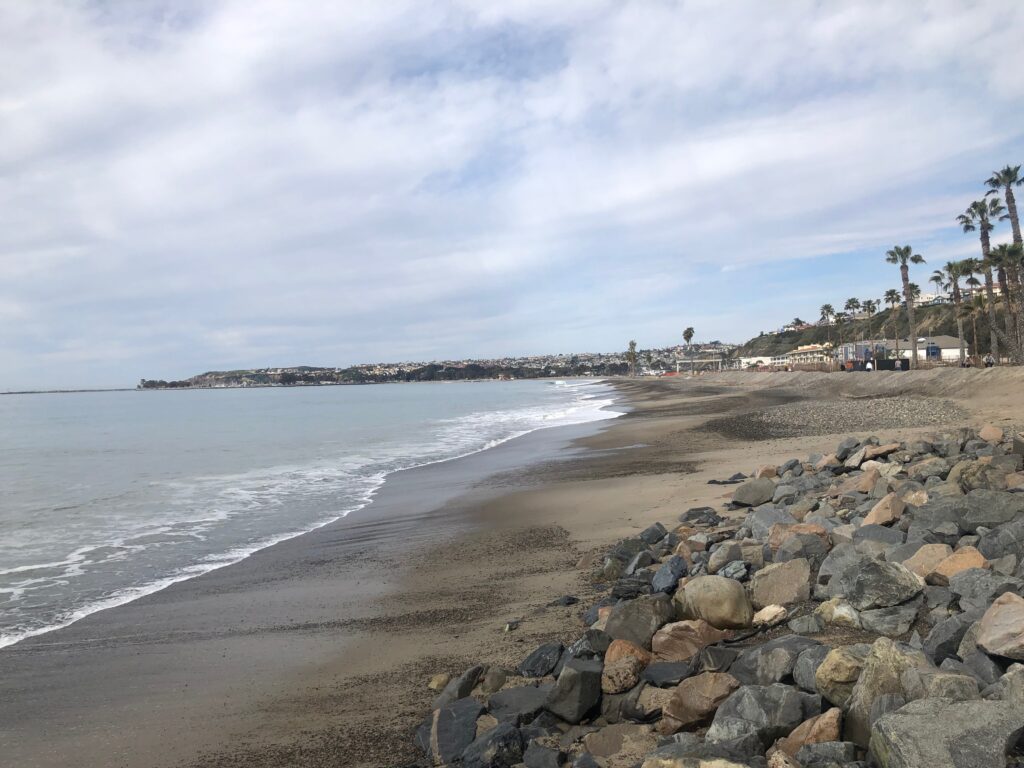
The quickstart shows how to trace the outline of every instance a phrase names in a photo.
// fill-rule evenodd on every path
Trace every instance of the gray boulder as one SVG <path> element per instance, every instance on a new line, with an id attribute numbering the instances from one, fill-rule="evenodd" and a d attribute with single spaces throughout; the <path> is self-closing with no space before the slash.
<path id="1" fill-rule="evenodd" d="M 673 555 L 661 565 L 655 573 L 651 581 L 651 587 L 654 592 L 673 592 L 682 576 L 686 575 L 687 571 L 686 561 L 678 555 Z"/>
<path id="2" fill-rule="evenodd" d="M 604 631 L 614 639 L 622 639 L 627 640 L 647 649 L 651 648 L 652 637 L 659 628 L 672 619 L 673 611 L 670 600 L 665 594 L 660 593 L 656 595 L 642 596 L 630 601 L 619 603 L 612 608 Z"/>
<path id="3" fill-rule="evenodd" d="M 601 680 L 603 665 L 597 660 L 571 659 L 565 663 L 554 687 L 549 694 L 544 706 L 548 711 L 567 722 L 577 724 L 599 703 L 601 696 Z"/>
<path id="4" fill-rule="evenodd" d="M 486 666 L 477 665 L 470 668 L 458 677 L 451 680 L 435 699 L 433 705 L 435 709 L 442 707 L 468 696 L 472 691 L 486 671 Z"/>
<path id="5" fill-rule="evenodd" d="M 849 562 L 843 569 L 835 574 L 829 582 L 829 592 L 832 597 L 844 597 L 859 611 L 895 606 L 908 601 L 923 591 L 924 583 L 921 579 L 900 564 L 881 561 L 867 556 L 863 556 Z"/>
<path id="6" fill-rule="evenodd" d="M 743 685 L 759 685 L 764 686 L 779 682 L 792 680 L 795 665 L 799 656 L 809 649 L 820 646 L 820 642 L 797 635 L 786 635 L 766 642 L 760 645 L 744 651 L 729 668 L 729 673 Z"/>
<path id="7" fill-rule="evenodd" d="M 1006 765 L 1006 756 L 1024 730 L 1024 719 L 1020 711 L 1002 702 L 990 701 L 952 701 L 934 698 L 914 701 L 899 709 L 878 719 L 871 733 L 870 752 L 881 768 L 992 768 Z"/>
<path id="8" fill-rule="evenodd" d="M 977 489 L 969 492 L 960 503 L 962 510 L 959 522 L 961 527 L 970 533 L 975 533 L 979 527 L 992 529 L 1015 520 L 1024 515 L 1024 495 L 984 489 Z"/>
<path id="9" fill-rule="evenodd" d="M 953 575 L 949 580 L 949 589 L 958 599 L 962 611 L 971 611 L 984 612 L 996 598 L 1007 592 L 1013 592 L 1019 594 L 1024 587 L 1024 582 L 1017 578 L 1000 575 L 984 569 L 972 568 Z"/>
<path id="10" fill-rule="evenodd" d="M 518 666 L 516 671 L 521 676 L 531 678 L 543 677 L 551 673 L 555 668 L 562 656 L 564 646 L 559 642 L 552 642 L 541 645 L 527 656 Z"/>
<path id="11" fill-rule="evenodd" d="M 471 698 L 462 698 L 453 703 L 436 709 L 422 728 L 425 729 L 425 750 L 436 764 L 448 764 L 460 758 L 465 750 L 476 738 L 476 721 L 484 709 L 483 705 Z"/>
<path id="12" fill-rule="evenodd" d="M 718 709 L 705 740 L 710 743 L 730 741 L 746 733 L 754 733 L 765 749 L 777 739 L 787 735 L 801 722 L 821 712 L 821 696 L 800 692 L 788 685 L 775 684 L 768 686 L 749 685 L 739 688 L 724 701 Z"/>
<path id="13" fill-rule="evenodd" d="M 810 693 L 818 693 L 816 681 L 816 671 L 831 649 L 827 646 L 819 644 L 806 649 L 799 654 L 793 668 L 793 679 L 797 686 Z"/>
<path id="14" fill-rule="evenodd" d="M 511 768 L 521 762 L 524 750 L 522 735 L 516 727 L 510 723 L 500 723 L 496 727 L 486 732 L 467 747 L 462 756 L 462 768 Z"/>
<path id="15" fill-rule="evenodd" d="M 957 657 L 957 650 L 972 622 L 969 618 L 962 615 L 954 615 L 935 624 L 924 640 L 923 649 L 931 658 L 936 665 L 940 665 L 944 660 Z"/>
<path id="16" fill-rule="evenodd" d="M 488 700 L 488 712 L 500 722 L 510 722 L 517 726 L 531 722 L 542 709 L 553 688 L 553 683 L 539 686 L 524 686 L 505 689 L 492 694 Z"/>
<path id="17" fill-rule="evenodd" d="M 924 595 L 919 595 L 906 602 L 893 606 L 861 611 L 858 616 L 863 628 L 874 633 L 890 637 L 896 637 L 907 633 L 916 620 L 924 603 Z"/>
<path id="18" fill-rule="evenodd" d="M 775 484 L 770 478 L 759 478 L 744 482 L 737 487 L 733 494 L 732 500 L 736 504 L 744 506 L 754 507 L 771 501 L 775 491 Z"/>

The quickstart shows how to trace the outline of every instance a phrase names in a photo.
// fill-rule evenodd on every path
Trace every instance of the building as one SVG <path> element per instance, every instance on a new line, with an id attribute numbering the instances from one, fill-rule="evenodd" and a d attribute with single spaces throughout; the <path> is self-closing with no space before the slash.
<path id="1" fill-rule="evenodd" d="M 784 358 L 787 365 L 828 363 L 833 359 L 834 355 L 833 349 L 831 344 L 828 343 L 824 344 L 811 344 L 799 346 L 795 349 L 785 354 Z"/>
<path id="2" fill-rule="evenodd" d="M 910 359 L 911 354 L 909 337 L 897 340 L 879 339 L 847 343 L 839 346 L 837 356 L 842 362 L 894 358 Z M 918 360 L 924 362 L 940 362 L 949 363 L 960 362 L 960 338 L 945 335 L 918 338 Z M 969 345 L 965 343 L 966 354 L 970 354 Z"/>

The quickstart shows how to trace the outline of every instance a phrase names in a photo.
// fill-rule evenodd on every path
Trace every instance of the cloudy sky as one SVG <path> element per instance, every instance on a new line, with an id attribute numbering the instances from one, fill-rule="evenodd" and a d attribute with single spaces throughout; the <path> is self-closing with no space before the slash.
<path id="1" fill-rule="evenodd" d="M 341 365 L 370 361 L 620 349 L 633 337 L 644 347 L 677 343 L 683 326 L 695 326 L 698 340 L 741 340 L 797 316 L 814 317 L 821 302 L 878 296 L 899 280 L 882 255 L 895 243 L 911 242 L 930 262 L 916 277 L 924 286 L 934 265 L 976 252 L 976 241 L 958 232 L 954 221 L 996 167 L 1024 162 L 1024 2 L 899 2 L 502 0 L 299 2 L 280 0 L 196 0 L 192 2 L 33 2 L 0 4 L 0 387 L 131 385 L 139 378 L 178 378 L 209 369 L 291 364 Z"/>

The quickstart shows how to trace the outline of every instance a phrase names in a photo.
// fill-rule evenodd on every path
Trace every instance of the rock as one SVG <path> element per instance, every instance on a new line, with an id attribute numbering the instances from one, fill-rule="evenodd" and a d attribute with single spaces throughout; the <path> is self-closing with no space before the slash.
<path id="1" fill-rule="evenodd" d="M 866 764 L 855 762 L 857 749 L 855 744 L 848 742 L 832 741 L 804 745 L 797 753 L 796 760 L 802 768 L 851 768 L 859 768 Z"/>
<path id="2" fill-rule="evenodd" d="M 753 626 L 767 626 L 779 623 L 787 617 L 787 611 L 782 605 L 768 605 L 758 611 L 754 614 L 753 621 Z"/>
<path id="3" fill-rule="evenodd" d="M 988 768 L 1006 765 L 1006 755 L 1024 730 L 1024 721 L 1019 712 L 1002 702 L 986 701 L 948 701 L 941 699 L 924 699 L 911 702 L 897 711 L 883 716 L 877 721 L 871 735 L 870 752 L 882 768 Z"/>
<path id="4" fill-rule="evenodd" d="M 973 546 L 966 546 L 952 553 L 937 564 L 925 577 L 927 583 L 940 586 L 948 586 L 950 578 L 963 571 L 973 568 L 988 568 L 989 564 L 986 558 Z"/>
<path id="5" fill-rule="evenodd" d="M 564 647 L 559 641 L 541 645 L 528 655 L 517 667 L 517 672 L 520 676 L 532 678 L 543 677 L 552 673 L 561 658 Z"/>
<path id="6" fill-rule="evenodd" d="M 813 613 L 791 619 L 788 624 L 790 631 L 796 634 L 810 635 L 811 634 L 817 634 L 823 631 L 825 627 L 824 619 L 818 613 Z"/>
<path id="7" fill-rule="evenodd" d="M 775 490 L 775 484 L 770 478 L 755 478 L 739 485 L 734 492 L 732 498 L 733 503 L 743 506 L 754 507 L 772 500 Z"/>
<path id="8" fill-rule="evenodd" d="M 806 649 L 799 654 L 792 670 L 792 676 L 796 685 L 807 692 L 818 693 L 815 676 L 818 668 L 824 659 L 832 649 L 824 645 L 815 645 Z"/>
<path id="9" fill-rule="evenodd" d="M 871 460 L 887 456 L 901 449 L 900 443 L 894 442 L 875 446 L 870 445 L 865 448 L 865 460 Z"/>
<path id="10" fill-rule="evenodd" d="M 677 687 L 668 703 L 663 710 L 663 719 L 658 729 L 666 735 L 680 730 L 694 728 L 709 721 L 721 703 L 739 688 L 739 682 L 728 673 L 706 672 L 683 680 Z"/>
<path id="11" fill-rule="evenodd" d="M 937 565 L 947 558 L 953 551 L 949 545 L 940 543 L 922 545 L 912 556 L 901 562 L 908 570 L 923 578 L 933 571 Z"/>
<path id="12" fill-rule="evenodd" d="M 998 597 L 987 610 L 981 619 L 977 638 L 977 645 L 989 654 L 1016 660 L 1024 660 L 1024 598 L 1010 592 L 1006 592 Z"/>
<path id="13" fill-rule="evenodd" d="M 961 610 L 966 611 L 972 610 L 985 611 L 997 597 L 1007 592 L 1020 592 L 1024 587 L 1024 582 L 1016 578 L 1003 576 L 980 569 L 968 569 L 951 577 L 949 587 L 953 594 L 957 596 Z"/>
<path id="14" fill-rule="evenodd" d="M 802 692 L 781 683 L 768 686 L 747 685 L 739 688 L 721 704 L 706 735 L 706 742 L 711 743 L 727 742 L 743 735 L 754 734 L 764 749 L 777 739 L 789 734 L 797 725 L 810 717 L 820 713 L 821 701 L 819 696 Z"/>
<path id="15" fill-rule="evenodd" d="M 708 573 L 713 575 L 717 573 L 729 563 L 738 560 L 742 560 L 742 551 L 739 543 L 734 541 L 726 541 L 721 544 L 712 551 L 707 564 Z"/>
<path id="16" fill-rule="evenodd" d="M 518 726 L 531 722 L 542 709 L 547 698 L 553 687 L 552 683 L 536 686 L 529 685 L 504 689 L 493 694 L 488 699 L 487 706 L 489 713 L 500 722 L 511 722 Z"/>
<path id="17" fill-rule="evenodd" d="M 829 650 L 817 667 L 814 678 L 816 691 L 827 700 L 838 707 L 845 708 L 851 696 L 855 685 L 863 669 L 871 647 L 863 644 L 839 647 Z"/>
<path id="18" fill-rule="evenodd" d="M 433 705 L 434 709 L 450 704 L 469 695 L 478 683 L 485 671 L 485 667 L 478 665 L 470 668 L 457 678 L 450 681 L 435 699 Z"/>
<path id="19" fill-rule="evenodd" d="M 653 660 L 653 655 L 645 649 L 627 640 L 618 639 L 620 640 L 613 640 L 609 645 L 604 655 L 604 659 L 605 663 L 610 663 L 627 656 L 633 656 L 642 662 L 645 666 Z"/>
<path id="20" fill-rule="evenodd" d="M 906 506 L 905 502 L 893 492 L 891 492 L 879 500 L 864 519 L 863 525 L 888 525 L 900 519 Z"/>
<path id="21" fill-rule="evenodd" d="M 451 680 L 451 675 L 447 673 L 440 673 L 431 677 L 428 686 L 429 689 L 435 691 L 440 691 L 444 689 Z"/>
<path id="22" fill-rule="evenodd" d="M 639 597 L 631 601 L 620 603 L 612 607 L 605 629 L 608 635 L 615 639 L 624 639 L 644 648 L 650 648 L 652 638 L 655 632 L 672 618 L 672 607 L 668 597 L 662 594 Z"/>
<path id="23" fill-rule="evenodd" d="M 654 686 L 660 687 L 675 686 L 695 672 L 695 668 L 693 662 L 654 662 L 646 667 L 640 678 Z"/>
<path id="24" fill-rule="evenodd" d="M 719 575 L 734 580 L 740 580 L 746 577 L 747 573 L 747 564 L 741 561 L 732 561 L 720 570 Z"/>
<path id="25" fill-rule="evenodd" d="M 527 747 L 523 755 L 523 763 L 526 768 L 561 768 L 565 763 L 565 754 L 560 750 L 540 745 L 540 744 L 533 740 Z"/>
<path id="26" fill-rule="evenodd" d="M 655 573 L 651 581 L 651 587 L 654 592 L 673 592 L 676 588 L 678 582 L 687 572 L 687 565 L 685 559 L 678 555 L 673 555 L 661 565 Z"/>
<path id="27" fill-rule="evenodd" d="M 778 476 L 778 468 L 774 465 L 761 465 L 754 473 L 753 478 L 774 478 Z"/>
<path id="28" fill-rule="evenodd" d="M 502 723 L 483 734 L 467 747 L 462 756 L 462 767 L 467 768 L 510 768 L 521 763 L 524 750 L 523 738 L 518 729 L 510 723 Z"/>
<path id="29" fill-rule="evenodd" d="M 682 616 L 691 619 L 703 619 L 717 629 L 735 629 L 748 627 L 752 624 L 753 610 L 741 583 L 721 576 L 701 576 L 693 579 L 676 592 L 674 600 Z"/>
<path id="30" fill-rule="evenodd" d="M 910 668 L 901 675 L 901 683 L 907 700 L 914 700 L 926 698 L 943 698 L 953 700 L 971 700 L 979 698 L 979 689 L 977 680 L 971 675 L 929 668 Z"/>
<path id="31" fill-rule="evenodd" d="M 978 435 L 980 439 L 992 443 L 1000 443 L 1003 439 L 1003 430 L 1000 428 L 992 424 L 986 424 L 979 430 Z"/>
<path id="32" fill-rule="evenodd" d="M 786 605 L 808 600 L 810 596 L 810 565 L 804 558 L 768 565 L 754 574 L 751 580 L 751 599 L 755 608 L 762 608 L 769 605 Z"/>
<path id="33" fill-rule="evenodd" d="M 924 584 L 920 578 L 899 564 L 880 561 L 864 556 L 851 562 L 833 576 L 829 583 L 829 591 L 832 597 L 843 596 L 859 611 L 893 606 L 908 601 L 923 590 Z"/>
<path id="34" fill-rule="evenodd" d="M 686 661 L 693 658 L 705 647 L 732 636 L 732 632 L 725 630 L 718 630 L 702 619 L 688 620 L 667 624 L 656 632 L 652 639 L 653 656 L 660 661 Z"/>
<path id="35" fill-rule="evenodd" d="M 927 668 L 931 666 L 924 653 L 896 643 L 886 637 L 880 637 L 872 645 L 845 709 L 847 715 L 845 737 L 863 747 L 867 747 L 870 739 L 870 715 L 872 702 L 880 696 L 887 694 L 905 695 L 901 679 L 902 673 L 913 667 Z"/>
<path id="36" fill-rule="evenodd" d="M 840 708 L 832 708 L 824 713 L 813 717 L 800 724 L 788 735 L 777 742 L 777 748 L 791 756 L 795 756 L 804 745 L 823 742 L 837 742 L 841 737 L 842 714 Z"/>
<path id="37" fill-rule="evenodd" d="M 756 684 L 765 685 L 790 679 L 798 657 L 802 652 L 819 645 L 817 641 L 797 635 L 784 635 L 743 651 L 730 667 L 729 673 L 744 685 Z"/>
<path id="38" fill-rule="evenodd" d="M 902 635 L 909 631 L 916 619 L 924 602 L 924 595 L 919 595 L 910 601 L 894 606 L 863 611 L 859 612 L 859 619 L 863 628 L 874 633 L 890 637 L 894 637 Z"/>
<path id="39" fill-rule="evenodd" d="M 983 534 L 977 545 L 980 552 L 990 560 L 1012 554 L 1020 559 L 1024 554 L 1024 519 L 1018 519 L 1011 522 L 1005 523 Z"/>
<path id="40" fill-rule="evenodd" d="M 959 522 L 962 528 L 970 533 L 976 533 L 979 527 L 994 528 L 1018 519 L 1024 512 L 1024 495 L 993 490 L 977 489 L 969 492 L 957 506 L 961 511 Z"/>
<path id="41" fill-rule="evenodd" d="M 944 478 L 951 468 L 952 464 L 946 459 L 939 457 L 927 458 L 910 465 L 907 469 L 908 478 L 919 482 L 923 482 L 931 477 L 937 477 Z"/>
<path id="42" fill-rule="evenodd" d="M 672 689 L 659 688 L 652 685 L 643 685 L 637 698 L 636 709 L 640 722 L 653 722 L 661 717 L 663 709 L 668 703 L 673 693 Z"/>
<path id="43" fill-rule="evenodd" d="M 936 623 L 926 637 L 923 644 L 923 649 L 932 659 L 936 665 L 941 664 L 944 660 L 957 657 L 957 653 L 964 636 L 972 623 L 969 619 L 961 615 L 954 615 Z"/>
<path id="44" fill-rule="evenodd" d="M 859 614 L 850 603 L 842 598 L 833 598 L 822 603 L 815 609 L 815 613 L 828 625 L 841 626 L 857 629 L 862 628 Z"/>
<path id="45" fill-rule="evenodd" d="M 756 540 L 763 541 L 768 538 L 773 527 L 777 525 L 789 526 L 798 524 L 797 520 L 786 511 L 774 506 L 764 505 L 749 513 L 744 523 Z"/>
<path id="46" fill-rule="evenodd" d="M 723 672 L 728 670 L 731 665 L 738 657 L 740 652 L 737 649 L 720 646 L 710 646 L 701 651 L 698 661 L 698 669 L 702 672 Z"/>
<path id="47" fill-rule="evenodd" d="M 427 753 L 436 764 L 447 764 L 460 759 L 464 751 L 476 738 L 476 721 L 484 709 L 483 705 L 471 698 L 460 698 L 452 703 L 435 709 L 428 721 Z"/>
<path id="48" fill-rule="evenodd" d="M 601 689 L 603 693 L 610 694 L 622 693 L 634 687 L 639 682 L 644 666 L 635 656 L 626 656 L 613 662 L 606 662 L 603 668 L 601 680 Z"/>
<path id="49" fill-rule="evenodd" d="M 503 687 L 507 679 L 508 673 L 503 668 L 496 666 L 490 666 L 480 682 L 481 691 L 485 694 L 489 695 L 498 691 Z"/>
<path id="50" fill-rule="evenodd" d="M 588 753 L 598 758 L 611 758 L 609 766 L 631 766 L 640 758 L 657 747 L 657 738 L 650 726 L 630 723 L 621 723 L 606 726 L 597 731 L 587 734 L 583 738 L 583 744 Z"/>
<path id="51" fill-rule="evenodd" d="M 648 546 L 654 545 L 668 534 L 668 532 L 664 525 L 659 522 L 653 524 L 640 533 L 639 538 Z"/>
<path id="52" fill-rule="evenodd" d="M 560 675 L 545 704 L 546 709 L 561 719 L 573 724 L 579 723 L 588 712 L 596 706 L 600 699 L 601 693 L 602 663 L 594 660 L 571 659 L 565 663 Z"/>

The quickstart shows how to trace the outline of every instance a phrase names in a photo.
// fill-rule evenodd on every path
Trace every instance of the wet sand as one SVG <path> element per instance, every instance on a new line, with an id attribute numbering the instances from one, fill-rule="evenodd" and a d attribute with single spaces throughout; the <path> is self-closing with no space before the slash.
<path id="1" fill-rule="evenodd" d="M 585 604 L 592 591 L 576 561 L 656 520 L 670 520 L 690 506 L 720 503 L 731 491 L 706 481 L 835 445 L 835 435 L 806 425 L 793 436 L 738 435 L 709 421 L 800 406 L 805 399 L 849 409 L 851 379 L 839 374 L 832 384 L 807 386 L 800 376 L 771 383 L 751 375 L 710 379 L 631 381 L 618 384 L 633 411 L 608 423 L 538 432 L 476 456 L 392 476 L 372 505 L 340 522 L 261 551 L 244 561 L 0 651 L 0 751 L 4 763 L 27 768 L 61 766 L 191 767 L 234 766 L 403 766 L 416 758 L 410 734 L 433 698 L 425 683 L 434 672 L 458 672 L 476 661 L 514 665 L 537 643 L 579 632 L 578 607 L 548 607 L 559 594 L 574 594 Z M 948 415 L 950 427 L 989 418 L 1020 419 L 1020 378 L 973 388 Z M 892 425 L 859 423 L 882 437 Z M 518 630 L 503 632 L 506 621 L 520 620 Z"/>

